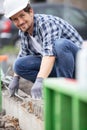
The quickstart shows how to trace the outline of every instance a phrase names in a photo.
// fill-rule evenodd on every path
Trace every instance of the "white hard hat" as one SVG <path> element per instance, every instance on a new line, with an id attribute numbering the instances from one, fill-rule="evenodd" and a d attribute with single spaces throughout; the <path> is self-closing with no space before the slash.
<path id="1" fill-rule="evenodd" d="M 4 0 L 3 8 L 4 8 L 5 15 L 8 19 L 9 18 L 20 11 L 26 7 L 29 2 L 30 5 L 30 1 L 28 0 Z"/>

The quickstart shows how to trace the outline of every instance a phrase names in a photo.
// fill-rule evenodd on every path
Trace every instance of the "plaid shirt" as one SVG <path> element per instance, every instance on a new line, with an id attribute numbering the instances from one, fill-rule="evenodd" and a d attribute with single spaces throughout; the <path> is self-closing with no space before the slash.
<path id="1" fill-rule="evenodd" d="M 34 17 L 34 26 L 32 38 L 28 33 L 25 33 L 21 31 L 19 31 L 19 32 L 21 39 L 21 48 L 19 54 L 20 57 L 32 54 L 33 55 L 54 55 L 53 52 L 53 45 L 55 40 L 61 38 L 69 39 L 70 40 L 78 46 L 81 46 L 81 44 L 83 40 L 76 30 L 69 24 L 65 21 L 62 19 L 61 18 L 50 15 L 40 14 L 35 14 Z"/>

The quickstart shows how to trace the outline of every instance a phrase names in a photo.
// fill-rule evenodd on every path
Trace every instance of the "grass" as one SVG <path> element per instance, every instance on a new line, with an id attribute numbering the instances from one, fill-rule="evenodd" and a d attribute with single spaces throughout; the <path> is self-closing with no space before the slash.
<path id="1" fill-rule="evenodd" d="M 0 48 L 0 55 L 7 54 L 11 54 L 9 55 L 14 54 L 16 54 L 14 55 L 18 54 L 19 50 L 18 48 L 10 45 L 6 46 L 2 47 L 4 48 Z"/>

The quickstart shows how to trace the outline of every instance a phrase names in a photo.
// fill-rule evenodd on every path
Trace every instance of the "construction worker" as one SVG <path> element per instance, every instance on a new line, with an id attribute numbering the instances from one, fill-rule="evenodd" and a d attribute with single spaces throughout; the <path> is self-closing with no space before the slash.
<path id="1" fill-rule="evenodd" d="M 5 0 L 4 2 L 4 6 L 5 16 L 11 20 L 19 30 L 19 34 L 21 38 L 21 48 L 13 67 L 14 71 L 14 76 L 9 86 L 9 90 L 12 97 L 17 90 L 18 92 L 19 85 L 19 81 L 20 77 L 31 81 L 34 83 L 31 89 L 31 94 L 32 98 L 41 98 L 42 96 L 43 80 L 48 77 L 60 77 L 75 78 L 75 65 L 76 55 L 80 47 L 83 40 L 82 38 L 74 28 L 68 23 L 62 19 L 61 18 L 50 15 L 40 14 L 34 14 L 34 12 L 30 4 L 30 0 Z"/>

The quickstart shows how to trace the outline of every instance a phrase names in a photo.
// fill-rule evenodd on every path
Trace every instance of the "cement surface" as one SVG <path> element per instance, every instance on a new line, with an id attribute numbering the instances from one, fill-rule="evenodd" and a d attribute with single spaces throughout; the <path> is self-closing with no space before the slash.
<path id="1" fill-rule="evenodd" d="M 44 121 L 41 121 L 43 120 L 37 118 L 33 113 L 30 113 L 23 107 L 22 106 L 23 101 L 18 99 L 19 98 L 13 98 L 15 97 L 9 98 L 9 94 L 7 90 L 3 90 L 2 97 L 2 103 L 3 107 L 2 105 L 3 109 L 7 110 L 6 111 L 6 114 L 9 115 L 13 116 L 19 119 L 20 128 L 23 130 L 30 130 L 28 129 L 33 130 L 44 130 Z"/>

